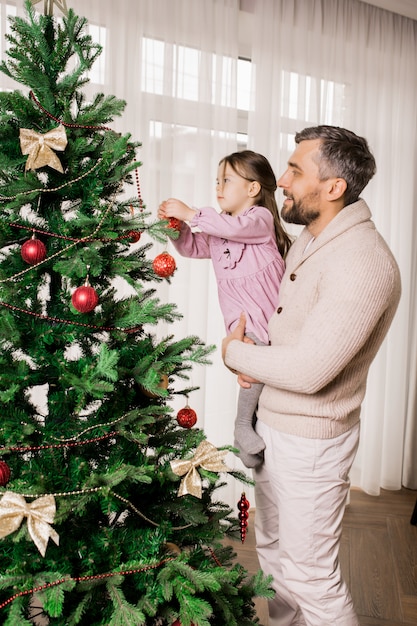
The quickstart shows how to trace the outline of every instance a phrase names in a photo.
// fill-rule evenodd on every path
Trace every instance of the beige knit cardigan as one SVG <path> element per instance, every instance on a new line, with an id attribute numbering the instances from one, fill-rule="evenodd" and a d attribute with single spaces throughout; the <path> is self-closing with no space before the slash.
<path id="1" fill-rule="evenodd" d="M 225 360 L 228 367 L 253 377 L 265 384 L 259 401 L 258 418 L 276 430 L 308 438 L 333 438 L 350 429 L 359 419 L 360 409 L 365 393 L 368 370 L 390 326 L 400 298 L 401 288 L 399 269 L 390 249 L 375 228 L 368 205 L 361 199 L 342 210 L 306 249 L 312 237 L 306 227 L 292 246 L 286 260 L 286 270 L 281 284 L 278 306 L 269 323 L 270 345 L 261 347 L 234 340 L 229 343 Z"/>

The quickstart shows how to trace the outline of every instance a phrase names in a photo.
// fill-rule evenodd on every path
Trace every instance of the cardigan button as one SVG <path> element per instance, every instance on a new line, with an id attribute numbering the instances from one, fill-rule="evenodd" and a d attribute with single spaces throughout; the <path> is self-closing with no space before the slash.
<path id="1" fill-rule="evenodd" d="M 280 314 L 282 311 L 282 307 L 281 306 L 277 308 L 277 314 Z"/>
<path id="2" fill-rule="evenodd" d="M 293 281 L 297 280 L 296 279 L 296 275 L 297 274 L 293 273 L 290 275 L 290 280 Z"/>

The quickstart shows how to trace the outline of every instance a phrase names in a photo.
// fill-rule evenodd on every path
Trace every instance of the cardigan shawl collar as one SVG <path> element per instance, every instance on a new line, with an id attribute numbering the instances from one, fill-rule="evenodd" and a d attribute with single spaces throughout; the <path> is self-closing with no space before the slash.
<path id="1" fill-rule="evenodd" d="M 345 206 L 329 223 L 308 247 L 309 241 L 313 238 L 306 226 L 301 232 L 297 239 L 291 247 L 287 256 L 286 265 L 287 269 L 294 271 L 307 259 L 319 249 L 335 238 L 344 233 L 351 228 L 357 226 L 359 223 L 371 220 L 371 213 L 365 201 L 361 199 L 350 205 Z"/>

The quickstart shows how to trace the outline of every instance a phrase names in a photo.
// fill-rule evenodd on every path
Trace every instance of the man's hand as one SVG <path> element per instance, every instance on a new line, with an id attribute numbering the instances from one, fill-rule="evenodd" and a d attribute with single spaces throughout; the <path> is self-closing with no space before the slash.
<path id="1" fill-rule="evenodd" d="M 242 341 L 246 343 L 254 344 L 255 342 L 244 334 L 245 333 L 246 317 L 243 311 L 240 316 L 239 323 L 232 332 L 227 337 L 223 339 L 222 344 L 222 357 L 225 364 L 228 367 L 225 361 L 226 354 L 227 348 L 230 342 L 235 339 Z M 258 383 L 259 381 L 229 368 L 232 372 L 238 376 L 238 384 L 243 388 L 250 388 L 252 383 Z"/>
<path id="2" fill-rule="evenodd" d="M 238 376 L 237 381 L 240 386 L 241 387 L 247 389 L 251 388 L 252 383 L 259 383 L 259 381 L 248 376 L 240 373 L 238 373 Z"/>
<path id="3" fill-rule="evenodd" d="M 236 340 L 243 341 L 244 339 L 245 333 L 246 317 L 244 313 L 242 312 L 237 326 L 235 328 L 228 336 L 223 339 L 222 344 L 222 357 L 225 364 L 227 366 L 225 359 L 227 348 L 231 340 Z"/>

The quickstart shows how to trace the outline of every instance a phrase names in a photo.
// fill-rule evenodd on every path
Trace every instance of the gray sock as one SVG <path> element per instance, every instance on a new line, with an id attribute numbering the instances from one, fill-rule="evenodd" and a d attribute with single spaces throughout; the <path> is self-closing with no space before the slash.
<path id="1" fill-rule="evenodd" d="M 252 383 L 250 389 L 240 388 L 238 400 L 237 413 L 235 421 L 234 437 L 235 441 L 234 446 L 240 450 L 238 455 L 247 468 L 255 467 L 263 462 L 264 457 L 263 452 L 265 445 L 264 440 L 255 432 L 255 425 L 257 420 L 256 415 L 258 405 L 258 401 L 263 387 L 263 383 Z M 259 339 L 249 332 L 248 335 L 258 345 L 264 345 Z"/>
<path id="2" fill-rule="evenodd" d="M 256 432 L 254 428 L 256 421 L 256 413 L 259 397 L 264 384 L 255 383 L 248 389 L 241 388 L 239 394 L 234 433 L 235 440 L 240 444 L 239 448 L 250 454 L 259 454 L 265 447 L 264 441 Z"/>
<path id="3" fill-rule="evenodd" d="M 234 446 L 239 449 L 239 453 L 236 454 L 242 461 L 244 465 L 248 468 L 253 468 L 258 466 L 263 463 L 264 459 L 264 454 L 263 450 L 257 454 L 252 454 L 245 451 L 239 443 L 239 442 L 235 440 Z"/>
<path id="4" fill-rule="evenodd" d="M 239 449 L 239 456 L 246 467 L 250 468 L 255 467 L 263 462 L 263 451 L 265 447 L 264 441 L 256 432 L 254 427 L 256 422 L 256 412 L 258 401 L 263 385 L 257 383 L 252 385 L 250 389 L 241 389 L 239 395 L 237 413 L 235 421 L 234 438 L 234 446 Z"/>

